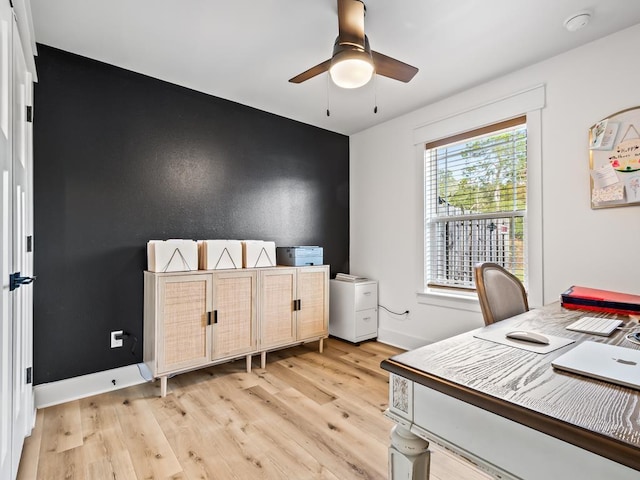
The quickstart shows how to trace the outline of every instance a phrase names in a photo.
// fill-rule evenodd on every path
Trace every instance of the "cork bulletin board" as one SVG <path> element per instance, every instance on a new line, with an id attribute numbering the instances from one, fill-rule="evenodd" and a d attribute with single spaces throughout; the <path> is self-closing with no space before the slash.
<path id="1" fill-rule="evenodd" d="M 613 114 L 598 122 L 589 129 L 589 140 L 591 208 L 596 209 L 601 208 L 640 205 L 640 107 L 634 107 Z"/>

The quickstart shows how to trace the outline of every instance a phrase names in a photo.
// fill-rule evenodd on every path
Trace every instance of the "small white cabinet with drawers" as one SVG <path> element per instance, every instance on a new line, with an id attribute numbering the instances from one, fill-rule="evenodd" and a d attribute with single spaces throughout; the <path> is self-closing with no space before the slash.
<path id="1" fill-rule="evenodd" d="M 377 294 L 377 281 L 370 280 L 355 282 L 350 282 L 339 280 L 330 280 L 330 307 L 329 334 L 336 337 L 355 343 L 374 338 L 378 336 L 378 320 L 377 309 L 378 305 Z"/>

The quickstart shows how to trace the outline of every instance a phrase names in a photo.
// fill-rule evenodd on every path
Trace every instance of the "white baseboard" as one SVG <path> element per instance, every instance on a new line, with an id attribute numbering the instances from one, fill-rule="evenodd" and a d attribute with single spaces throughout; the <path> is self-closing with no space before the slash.
<path id="1" fill-rule="evenodd" d="M 406 335 L 400 332 L 378 328 L 378 341 L 400 348 L 407 350 L 412 350 L 434 342 L 421 338 L 417 338 L 413 336 Z"/>
<path id="2" fill-rule="evenodd" d="M 146 364 L 134 364 L 86 375 L 38 385 L 34 387 L 36 408 L 43 408 L 79 399 L 144 383 L 148 377 Z M 143 377 L 144 373 L 147 378 Z"/>

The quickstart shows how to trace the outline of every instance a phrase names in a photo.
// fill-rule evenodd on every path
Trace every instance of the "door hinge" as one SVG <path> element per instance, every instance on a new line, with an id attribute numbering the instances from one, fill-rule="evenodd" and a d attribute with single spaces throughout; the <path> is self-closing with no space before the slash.
<path id="1" fill-rule="evenodd" d="M 26 106 L 26 121 L 30 123 L 33 122 L 33 107 L 31 106 Z"/>
<path id="2" fill-rule="evenodd" d="M 26 384 L 31 384 L 32 382 L 32 367 L 28 367 L 26 370 Z"/>

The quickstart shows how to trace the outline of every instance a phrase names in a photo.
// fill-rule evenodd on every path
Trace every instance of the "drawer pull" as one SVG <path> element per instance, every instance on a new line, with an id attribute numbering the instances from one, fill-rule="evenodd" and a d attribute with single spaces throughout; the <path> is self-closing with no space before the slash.
<path id="1" fill-rule="evenodd" d="M 363 317 L 362 319 L 363 321 L 367 321 L 371 320 L 371 317 Z"/>
<path id="2" fill-rule="evenodd" d="M 372 292 L 368 291 L 364 292 L 363 291 L 363 295 L 371 295 Z"/>
<path id="3" fill-rule="evenodd" d="M 212 312 L 206 312 L 207 316 L 207 325 L 217 324 L 218 322 L 218 312 L 219 311 L 215 310 Z M 212 320 L 212 313 L 213 315 L 213 323 Z"/>

